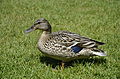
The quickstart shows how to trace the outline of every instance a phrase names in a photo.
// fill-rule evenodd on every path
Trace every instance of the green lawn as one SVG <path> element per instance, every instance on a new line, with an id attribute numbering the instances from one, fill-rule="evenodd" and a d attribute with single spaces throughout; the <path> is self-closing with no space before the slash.
<path id="1" fill-rule="evenodd" d="M 0 0 L 0 79 L 120 79 L 120 0 Z M 79 60 L 71 61 L 65 69 L 63 70 L 60 69 L 59 61 L 45 57 L 37 48 L 37 42 L 41 33 L 41 31 L 35 31 L 27 35 L 23 33 L 23 31 L 32 25 L 34 21 L 42 17 L 43 17 L 47 19 L 51 24 L 53 28 L 52 29 L 53 31 L 66 30 L 73 32 L 92 38 L 96 40 L 101 41 L 106 43 L 106 45 L 99 47 L 102 49 L 108 52 L 108 56 L 106 57 L 96 57 L 84 60 Z"/>

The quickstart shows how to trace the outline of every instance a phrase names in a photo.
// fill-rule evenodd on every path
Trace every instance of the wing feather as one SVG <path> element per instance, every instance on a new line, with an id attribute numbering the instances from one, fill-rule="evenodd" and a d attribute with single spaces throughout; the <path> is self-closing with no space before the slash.
<path id="1" fill-rule="evenodd" d="M 85 48 L 92 48 L 100 46 L 98 45 L 103 45 L 104 43 L 98 41 L 88 38 L 85 37 L 78 34 L 66 31 L 60 31 L 58 32 L 54 32 L 53 34 L 59 37 L 58 41 L 61 45 L 64 45 L 68 47 L 75 45 Z M 59 42 L 59 38 L 61 40 L 63 40 Z"/>

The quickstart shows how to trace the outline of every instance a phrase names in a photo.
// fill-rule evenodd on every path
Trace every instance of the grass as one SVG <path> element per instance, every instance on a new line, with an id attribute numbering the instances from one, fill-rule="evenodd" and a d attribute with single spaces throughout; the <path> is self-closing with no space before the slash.
<path id="1" fill-rule="evenodd" d="M 0 0 L 0 39 L 0 78 L 3 79 L 119 79 L 120 77 L 120 22 L 120 1 L 118 0 Z M 40 18 L 41 17 L 43 17 L 50 21 L 51 24 L 53 28 L 52 29 L 53 31 L 64 30 L 68 30 L 94 39 L 100 41 L 104 42 L 107 44 L 99 48 L 101 48 L 109 53 L 107 57 L 96 57 L 89 59 L 83 60 L 79 60 L 71 61 L 69 65 L 63 70 L 60 70 L 60 68 L 59 61 L 51 59 L 46 57 L 42 54 L 39 51 L 36 47 L 37 42 L 41 33 L 40 31 L 35 31 L 27 35 L 24 34 L 23 31 L 32 25 L 34 21 Z"/>

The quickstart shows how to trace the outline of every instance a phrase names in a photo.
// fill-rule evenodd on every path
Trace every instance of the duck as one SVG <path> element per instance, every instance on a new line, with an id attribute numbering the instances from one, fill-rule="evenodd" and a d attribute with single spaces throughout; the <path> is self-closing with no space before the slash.
<path id="1" fill-rule="evenodd" d="M 42 54 L 43 53 L 46 56 L 54 59 L 59 60 L 62 62 L 62 67 L 64 67 L 65 62 L 68 62 L 72 60 L 79 59 L 89 58 L 95 56 L 107 56 L 106 52 L 105 52 L 97 47 L 105 44 L 105 43 L 97 41 L 87 37 L 83 36 L 79 35 L 81 34 L 72 33 L 74 32 L 64 31 L 52 32 L 52 28 L 49 22 L 44 18 L 39 18 L 41 19 L 36 20 L 33 25 L 23 32 L 28 33 L 29 33 L 36 30 L 42 30 L 42 34 L 41 34 L 39 39 L 38 42 L 38 48 Z"/>

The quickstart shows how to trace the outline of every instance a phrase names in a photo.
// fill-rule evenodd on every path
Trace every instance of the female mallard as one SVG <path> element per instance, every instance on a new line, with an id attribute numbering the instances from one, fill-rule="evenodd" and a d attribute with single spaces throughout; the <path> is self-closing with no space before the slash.
<path id="1" fill-rule="evenodd" d="M 55 59 L 61 60 L 62 62 L 67 62 L 71 60 L 84 58 L 88 58 L 94 56 L 106 56 L 106 55 L 102 50 L 98 49 L 99 44 L 100 45 L 103 45 L 104 43 L 93 40 L 89 38 L 84 37 L 74 33 L 66 31 L 52 32 L 51 30 L 51 26 L 47 20 L 43 18 L 41 18 L 36 21 L 35 21 L 34 25 L 30 27 L 30 28 L 25 31 L 25 33 L 27 33 L 38 29 L 43 31 L 43 32 L 38 42 L 38 47 L 41 52 L 47 56 Z M 64 65 L 63 63 L 61 64 Z"/>

